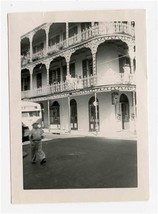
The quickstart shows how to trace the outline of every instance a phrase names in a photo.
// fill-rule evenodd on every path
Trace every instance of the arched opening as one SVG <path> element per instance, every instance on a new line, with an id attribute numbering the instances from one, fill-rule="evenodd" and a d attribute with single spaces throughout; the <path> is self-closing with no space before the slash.
<path id="1" fill-rule="evenodd" d="M 22 66 L 25 65 L 30 62 L 30 42 L 29 38 L 26 37 L 22 39 L 21 42 L 21 64 Z"/>
<path id="2" fill-rule="evenodd" d="M 30 90 L 30 73 L 28 69 L 23 69 L 21 72 L 21 91 L 25 91 Z"/>
<path id="3" fill-rule="evenodd" d="M 129 102 L 128 98 L 125 94 L 121 94 L 119 102 L 120 103 L 121 113 L 122 125 L 122 129 L 124 130 L 129 128 L 129 114 L 130 116 L 129 109 Z"/>
<path id="4" fill-rule="evenodd" d="M 82 48 L 77 50 L 71 55 L 70 62 L 70 74 L 72 78 L 79 77 L 86 78 L 84 77 L 89 77 L 93 75 L 93 65 L 92 54 L 90 48 L 86 48 L 84 47 Z M 79 57 L 81 61 L 81 64 L 76 64 L 77 60 Z M 76 69 L 77 71 L 81 71 L 76 73 Z"/>
<path id="5" fill-rule="evenodd" d="M 77 110 L 77 103 L 75 99 L 74 99 L 70 101 L 70 105 L 71 119 L 71 129 L 73 130 L 77 130 L 78 129 L 78 125 Z"/>
<path id="6" fill-rule="evenodd" d="M 48 33 L 49 39 L 49 47 L 55 46 L 60 43 L 60 46 L 57 47 L 60 49 L 62 49 L 64 44 L 63 43 L 66 39 L 66 23 L 54 23 L 50 26 L 49 31 L 49 35 Z"/>
<path id="7" fill-rule="evenodd" d="M 50 107 L 50 123 L 52 126 L 52 128 L 57 129 L 61 128 L 60 127 L 60 106 L 58 102 L 56 101 L 54 101 L 52 105 Z"/>
<path id="8" fill-rule="evenodd" d="M 94 96 L 92 97 L 91 97 L 88 104 L 89 106 L 89 130 L 92 131 L 98 131 L 99 129 L 99 124 L 100 126 L 99 121 L 99 102 L 97 98 L 96 101 Z"/>
<path id="9" fill-rule="evenodd" d="M 34 67 L 32 76 L 33 82 L 33 86 L 34 90 L 36 88 L 38 89 L 43 87 L 43 85 L 46 85 L 46 78 L 43 77 L 46 76 L 46 66 L 44 64 L 40 63 L 41 64 L 38 64 Z"/>
<path id="10" fill-rule="evenodd" d="M 60 57 L 60 56 L 56 58 L 52 61 L 51 61 L 49 69 L 49 83 L 50 85 L 55 84 L 62 82 L 64 82 L 66 79 L 67 72 L 66 61 L 64 57 Z"/>
<path id="11" fill-rule="evenodd" d="M 32 44 L 33 50 L 33 61 L 37 60 L 43 57 L 45 53 L 44 54 L 44 49 L 46 46 L 46 34 L 45 30 L 41 29 L 39 30 L 38 30 L 35 34 L 33 38 Z"/>

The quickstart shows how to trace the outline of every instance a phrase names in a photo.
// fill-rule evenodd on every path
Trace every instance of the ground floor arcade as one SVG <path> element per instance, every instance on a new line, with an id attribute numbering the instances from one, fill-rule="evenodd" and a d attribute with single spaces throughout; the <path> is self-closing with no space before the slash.
<path id="1" fill-rule="evenodd" d="M 135 92 L 130 91 L 124 92 L 120 91 L 116 92 L 109 91 L 111 92 L 106 92 L 92 93 L 75 96 L 70 95 L 65 97 L 47 100 L 38 102 L 42 105 L 42 113 L 43 127 L 54 133 L 69 133 L 73 131 L 79 132 L 97 132 L 104 133 L 105 136 L 111 134 L 122 131 L 128 131 L 134 133 L 136 128 L 136 105 Z"/>

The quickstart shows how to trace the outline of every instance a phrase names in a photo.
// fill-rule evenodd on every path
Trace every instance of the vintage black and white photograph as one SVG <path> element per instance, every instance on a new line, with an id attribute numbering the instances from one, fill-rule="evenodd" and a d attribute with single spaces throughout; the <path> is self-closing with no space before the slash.
<path id="1" fill-rule="evenodd" d="M 54 18 L 42 21 L 40 23 L 32 25 L 30 29 L 23 27 L 23 33 L 19 35 L 19 51 L 17 60 L 19 63 L 18 71 L 20 86 L 19 88 L 20 118 L 19 122 L 21 154 L 22 190 L 74 190 L 95 189 L 99 190 L 110 189 L 131 189 L 135 190 L 139 187 L 138 170 L 138 160 L 137 119 L 138 113 L 137 102 L 139 102 L 139 98 L 137 94 L 137 79 L 138 73 L 137 64 L 138 60 L 137 51 L 137 36 L 136 31 L 137 21 L 131 14 L 130 19 L 120 18 L 112 16 L 106 20 L 99 19 L 95 16 L 91 20 L 83 19 L 66 19 L 55 20 Z M 25 13 L 25 17 L 30 21 L 29 14 Z M 23 26 L 27 25 L 27 19 L 24 20 Z"/>

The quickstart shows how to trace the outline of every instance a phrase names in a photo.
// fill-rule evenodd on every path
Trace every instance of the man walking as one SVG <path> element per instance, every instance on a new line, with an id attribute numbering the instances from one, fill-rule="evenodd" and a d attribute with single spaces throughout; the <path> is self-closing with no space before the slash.
<path id="1" fill-rule="evenodd" d="M 45 154 L 42 149 L 42 136 L 44 132 L 41 128 L 38 127 L 38 123 L 36 122 L 32 124 L 33 127 L 31 131 L 30 130 L 29 138 L 31 146 L 31 160 L 32 164 L 35 164 L 36 162 L 37 155 L 38 156 L 40 160 L 40 164 L 43 165 L 45 162 L 46 164 L 46 158 Z"/>

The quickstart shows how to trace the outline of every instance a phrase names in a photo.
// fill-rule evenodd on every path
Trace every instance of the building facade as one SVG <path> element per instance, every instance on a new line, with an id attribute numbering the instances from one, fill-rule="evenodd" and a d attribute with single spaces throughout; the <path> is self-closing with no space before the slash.
<path id="1" fill-rule="evenodd" d="M 136 68 L 135 45 L 135 22 L 79 22 L 77 23 L 46 23 L 29 32 L 21 37 L 21 84 L 22 100 L 28 100 L 40 103 L 42 108 L 42 114 L 43 126 L 53 132 L 59 132 L 63 133 L 70 132 L 91 132 L 104 133 L 106 135 L 125 131 L 135 133 L 136 125 L 136 83 L 135 78 Z"/>

